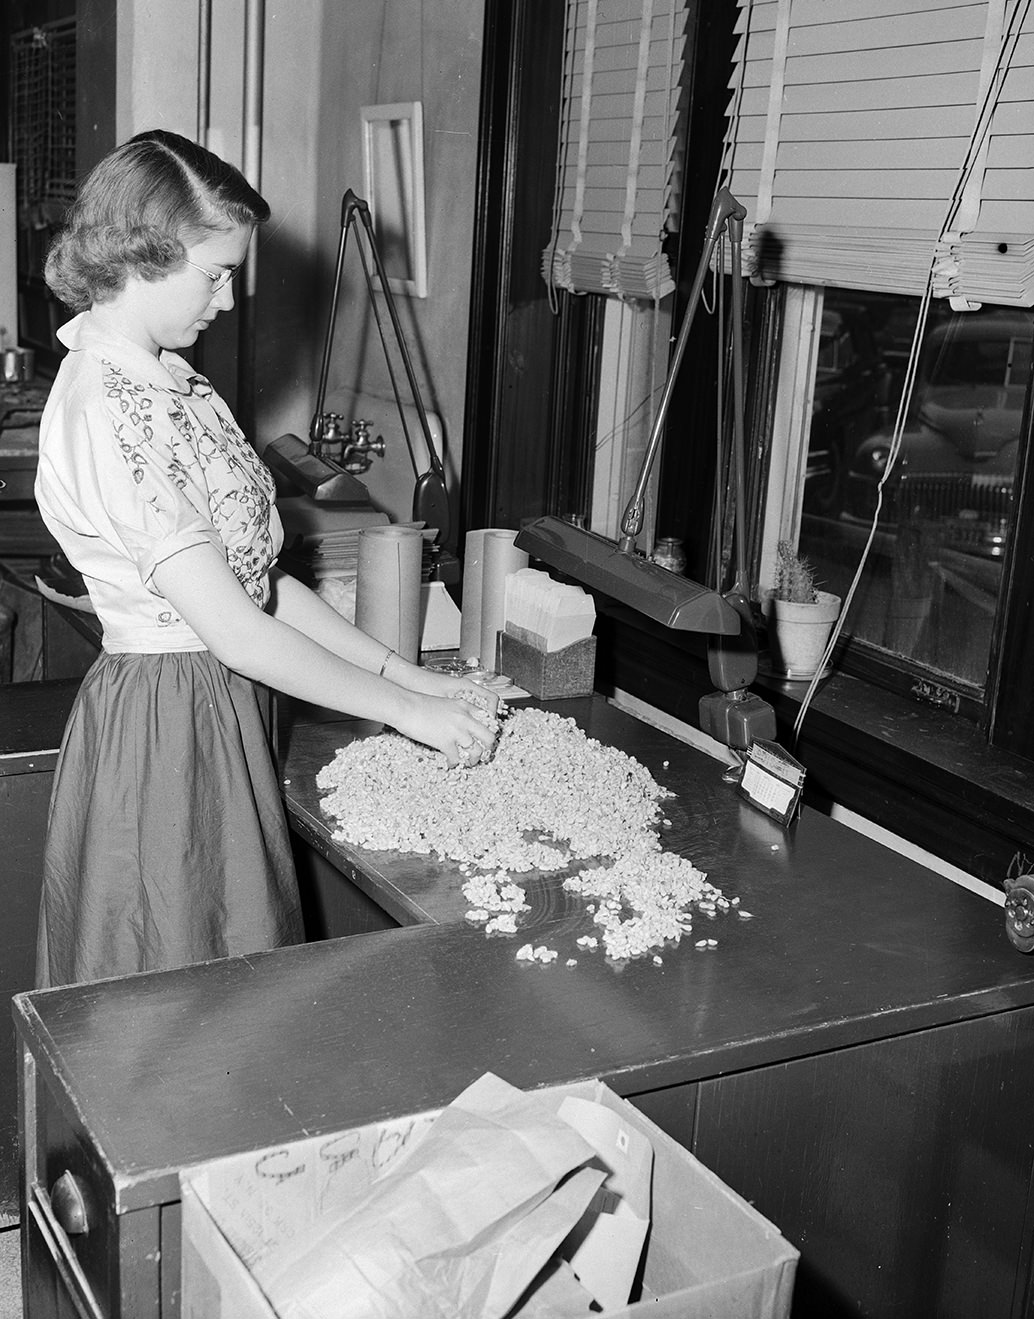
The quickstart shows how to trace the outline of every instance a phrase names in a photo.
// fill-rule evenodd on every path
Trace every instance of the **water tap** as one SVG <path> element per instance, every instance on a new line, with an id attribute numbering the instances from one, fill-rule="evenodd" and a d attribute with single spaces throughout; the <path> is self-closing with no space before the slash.
<path id="1" fill-rule="evenodd" d="M 371 422 L 365 419 L 354 419 L 350 424 L 347 440 L 344 445 L 342 464 L 346 471 L 352 474 L 367 472 L 372 464 L 372 456 L 376 454 L 383 457 L 385 453 L 385 442 L 382 436 L 372 438 L 370 432 Z"/>

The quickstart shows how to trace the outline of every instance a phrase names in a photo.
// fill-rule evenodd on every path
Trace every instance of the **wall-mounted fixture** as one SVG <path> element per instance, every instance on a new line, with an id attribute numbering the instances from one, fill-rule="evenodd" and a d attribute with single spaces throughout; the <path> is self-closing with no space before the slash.
<path id="1" fill-rule="evenodd" d="M 342 454 L 342 464 L 349 473 L 358 474 L 368 471 L 372 465 L 374 455 L 384 457 L 386 445 L 383 436 L 371 437 L 371 421 L 364 419 L 353 419 L 348 430 L 348 437 L 345 441 Z"/>
<path id="2" fill-rule="evenodd" d="M 325 341 L 316 405 L 309 431 L 310 449 L 321 453 L 332 414 L 323 413 L 348 234 L 358 217 L 364 236 L 356 244 L 403 431 L 417 477 L 413 497 L 413 519 L 437 530 L 439 545 L 447 542 L 450 530 L 450 514 L 444 471 L 433 440 L 430 426 L 406 341 L 402 329 L 390 282 L 376 243 L 369 205 L 349 188 L 342 198 L 340 236 L 329 319 Z M 421 474 L 417 469 L 403 403 L 388 347 L 377 296 L 384 297 L 398 350 L 418 416 L 430 463 L 429 469 Z"/>

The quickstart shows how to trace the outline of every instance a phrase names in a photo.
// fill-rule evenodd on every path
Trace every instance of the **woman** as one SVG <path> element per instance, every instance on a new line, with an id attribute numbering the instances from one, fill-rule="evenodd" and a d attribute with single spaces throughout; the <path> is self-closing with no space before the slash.
<path id="1" fill-rule="evenodd" d="M 47 260 L 47 284 L 77 315 L 58 332 L 67 349 L 42 418 L 36 497 L 43 519 L 72 564 L 82 573 L 103 629 L 103 651 L 83 682 L 62 743 L 48 825 L 37 973 L 41 987 L 171 966 L 298 942 L 303 936 L 288 837 L 268 735 L 266 687 L 359 717 L 380 721 L 445 754 L 450 764 L 473 763 L 492 743 L 495 700 L 468 682 L 420 670 L 351 625 L 304 586 L 273 567 L 283 539 L 271 477 L 210 385 L 180 355 L 233 299 L 232 282 L 269 207 L 235 168 L 178 135 L 153 130 L 114 150 L 88 175 Z"/>

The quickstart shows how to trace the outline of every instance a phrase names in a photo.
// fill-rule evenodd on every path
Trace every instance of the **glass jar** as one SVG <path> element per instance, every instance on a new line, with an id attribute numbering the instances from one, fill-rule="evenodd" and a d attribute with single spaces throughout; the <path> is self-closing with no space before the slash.
<path id="1" fill-rule="evenodd" d="M 656 540 L 651 558 L 653 562 L 674 573 L 683 573 L 686 566 L 686 555 L 681 541 L 672 537 L 666 537 Z"/>

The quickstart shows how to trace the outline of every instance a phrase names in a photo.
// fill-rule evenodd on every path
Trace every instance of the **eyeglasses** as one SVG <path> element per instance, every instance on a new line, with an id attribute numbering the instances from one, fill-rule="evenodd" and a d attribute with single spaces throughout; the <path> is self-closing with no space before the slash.
<path id="1" fill-rule="evenodd" d="M 214 273 L 184 257 L 185 263 L 207 276 L 211 283 L 213 296 L 232 282 L 241 269 L 240 265 L 224 269 L 218 273 Z"/>

